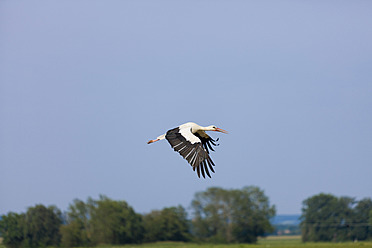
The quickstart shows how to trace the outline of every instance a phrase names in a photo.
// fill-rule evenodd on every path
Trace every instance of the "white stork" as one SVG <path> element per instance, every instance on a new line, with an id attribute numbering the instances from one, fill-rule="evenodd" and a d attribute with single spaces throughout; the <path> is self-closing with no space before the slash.
<path id="1" fill-rule="evenodd" d="M 205 178 L 205 173 L 211 178 L 208 168 L 213 172 L 214 172 L 213 166 L 215 166 L 209 155 L 208 146 L 211 151 L 215 151 L 214 150 L 211 145 L 216 146 L 215 142 L 219 140 L 214 140 L 204 131 L 216 131 L 224 133 L 228 133 L 228 132 L 213 125 L 207 127 L 203 127 L 191 122 L 183 124 L 176 128 L 167 131 L 166 134 L 160 135 L 157 139 L 146 142 L 149 144 L 160 140 L 167 139 L 170 144 L 175 151 L 179 152 L 182 157 L 186 159 L 191 166 L 192 166 L 194 171 L 196 170 L 199 178 L 200 178 L 200 170 L 203 177 Z"/>

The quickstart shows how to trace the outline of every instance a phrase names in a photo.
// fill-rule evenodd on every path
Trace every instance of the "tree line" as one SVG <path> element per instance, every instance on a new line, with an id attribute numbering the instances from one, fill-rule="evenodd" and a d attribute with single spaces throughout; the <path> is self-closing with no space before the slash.
<path id="1" fill-rule="evenodd" d="M 330 194 L 321 193 L 308 198 L 303 201 L 303 205 L 301 219 L 302 240 L 305 242 L 310 241 L 332 241 L 336 242 L 343 241 L 351 241 L 372 239 L 372 200 L 368 197 L 356 202 L 355 198 L 347 197 L 337 197 Z"/>
<path id="2" fill-rule="evenodd" d="M 259 187 L 250 186 L 239 189 L 228 190 L 216 187 L 209 188 L 205 191 L 196 193 L 191 204 L 194 217 L 190 220 L 186 211 L 182 206 L 168 207 L 145 214 L 136 213 L 132 207 L 125 201 L 117 201 L 101 195 L 97 200 L 90 198 L 86 201 L 75 199 L 64 214 L 54 206 L 37 205 L 20 214 L 12 212 L 1 216 L 0 225 L 0 233 L 3 238 L 3 244 L 9 248 L 60 246 L 67 247 L 78 247 L 106 244 L 118 245 L 123 244 L 162 241 L 178 241 L 238 243 L 238 242 L 251 243 L 256 242 L 258 236 L 262 236 L 266 233 L 273 231 L 270 220 L 275 214 L 275 207 L 270 205 L 269 199 Z"/>

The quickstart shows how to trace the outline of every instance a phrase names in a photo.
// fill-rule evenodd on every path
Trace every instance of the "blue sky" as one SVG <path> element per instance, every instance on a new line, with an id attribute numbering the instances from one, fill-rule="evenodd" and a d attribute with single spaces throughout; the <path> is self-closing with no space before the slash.
<path id="1" fill-rule="evenodd" d="M 116 200 L 125 200 L 139 213 L 180 204 L 189 207 L 195 193 L 213 186 L 231 189 L 252 185 L 260 187 L 276 207 L 278 214 L 299 214 L 303 199 L 322 192 L 359 198 L 372 197 L 372 30 L 372 1 L 140 1 L 0 1 L 0 171 L 0 215 L 10 211 L 21 212 L 36 204 L 55 205 L 65 211 L 74 198 L 84 200 L 104 194 Z M 166 140 L 147 146 L 146 141 L 155 138 L 168 130 L 189 121 L 206 126 L 213 124 L 230 132 L 229 134 L 209 133 L 214 138 L 220 137 L 220 143 L 212 157 L 216 165 L 212 179 L 199 179 L 184 159 L 172 150 Z"/>

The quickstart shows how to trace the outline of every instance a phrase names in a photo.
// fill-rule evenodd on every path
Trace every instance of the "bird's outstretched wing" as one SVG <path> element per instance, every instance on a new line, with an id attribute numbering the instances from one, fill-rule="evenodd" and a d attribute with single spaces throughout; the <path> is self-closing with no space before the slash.
<path id="1" fill-rule="evenodd" d="M 218 146 L 219 144 L 214 143 L 216 142 L 220 139 L 218 138 L 215 140 L 210 137 L 206 132 L 198 130 L 194 135 L 198 137 L 201 141 L 203 145 L 203 146 L 209 155 L 209 153 L 208 146 L 210 150 L 214 151 L 214 150 L 211 145 Z"/>
<path id="2" fill-rule="evenodd" d="M 211 178 L 208 168 L 213 172 L 215 172 L 213 168 L 214 164 L 208 154 L 208 150 L 203 147 L 202 140 L 196 135 L 191 132 L 191 128 L 181 128 L 177 127 L 168 131 L 165 136 L 168 141 L 174 150 L 178 152 L 182 157 L 186 159 L 191 166 L 192 166 L 194 171 L 196 170 L 199 178 L 200 176 L 200 170 L 203 177 L 205 178 L 205 174 Z"/>

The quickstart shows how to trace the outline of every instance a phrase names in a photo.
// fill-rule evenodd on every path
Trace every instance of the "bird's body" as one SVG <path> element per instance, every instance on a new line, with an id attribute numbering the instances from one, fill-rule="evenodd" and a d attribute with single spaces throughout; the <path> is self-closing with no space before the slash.
<path id="1" fill-rule="evenodd" d="M 204 178 L 206 173 L 211 178 L 208 168 L 213 172 L 215 172 L 213 168 L 214 164 L 210 157 L 208 148 L 213 151 L 212 145 L 216 146 L 215 141 L 204 131 L 217 131 L 227 133 L 225 130 L 218 128 L 213 125 L 207 127 L 203 127 L 196 124 L 192 122 L 188 122 L 168 131 L 164 134 L 158 137 L 154 140 L 150 140 L 148 144 L 164 139 L 167 139 L 170 144 L 175 151 L 179 152 L 181 156 L 185 158 L 193 168 L 194 172 L 196 170 L 199 178 L 201 173 Z"/>

